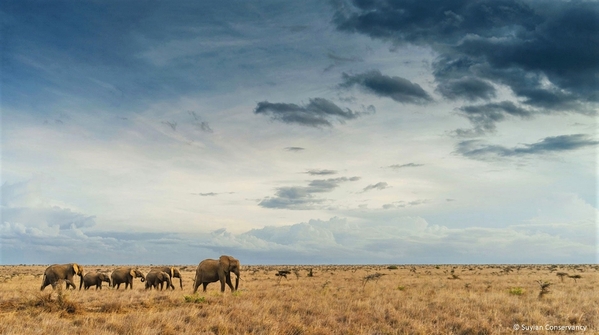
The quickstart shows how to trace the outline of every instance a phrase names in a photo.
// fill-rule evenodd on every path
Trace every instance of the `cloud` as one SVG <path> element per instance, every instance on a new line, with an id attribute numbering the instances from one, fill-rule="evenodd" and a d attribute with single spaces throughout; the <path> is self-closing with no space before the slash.
<path id="1" fill-rule="evenodd" d="M 596 106 L 599 101 L 599 35 L 599 7 L 597 2 L 584 1 L 531 2 L 518 0 L 496 1 L 461 1 L 457 0 L 441 1 L 356 1 L 339 3 L 334 20 L 338 30 L 368 35 L 373 38 L 389 41 L 396 45 L 409 44 L 431 48 L 439 55 L 432 65 L 438 91 L 448 99 L 487 100 L 496 96 L 495 85 L 507 86 L 526 105 L 551 111 L 563 111 L 596 115 Z"/>
<path id="2" fill-rule="evenodd" d="M 314 98 L 306 105 L 301 106 L 291 103 L 271 103 L 267 101 L 259 102 L 254 110 L 254 114 L 262 114 L 270 116 L 274 120 L 290 124 L 297 124 L 305 126 L 317 127 L 326 126 L 332 126 L 331 121 L 335 119 L 341 122 L 357 118 L 360 114 L 347 109 L 343 110 L 331 101 L 323 98 Z"/>
<path id="3" fill-rule="evenodd" d="M 363 190 L 363 192 L 365 192 L 376 189 L 377 190 L 383 190 L 390 187 L 389 186 L 386 182 L 378 182 L 380 183 L 373 184 L 366 186 Z"/>
<path id="4" fill-rule="evenodd" d="M 498 103 L 490 103 L 482 105 L 477 105 L 463 106 L 458 109 L 461 115 L 465 117 L 473 124 L 474 128 L 469 130 L 459 129 L 455 131 L 456 135 L 464 137 L 482 135 L 488 132 L 494 132 L 496 129 L 496 123 L 502 121 L 508 116 L 513 116 L 525 119 L 530 118 L 534 115 L 533 111 L 518 106 L 510 101 L 503 101 Z"/>
<path id="5" fill-rule="evenodd" d="M 393 209 L 402 208 L 421 205 L 421 204 L 425 204 L 430 202 L 430 200 L 426 199 L 417 199 L 419 200 L 408 201 L 410 202 L 402 201 L 398 201 L 391 203 L 385 204 L 381 207 L 384 209 Z"/>
<path id="6" fill-rule="evenodd" d="M 472 140 L 462 141 L 458 143 L 457 148 L 455 152 L 469 158 L 482 159 L 495 156 L 504 157 L 533 155 L 572 151 L 591 146 L 596 146 L 599 142 L 584 134 L 574 134 L 572 135 L 564 135 L 552 137 L 547 137 L 536 143 L 530 144 L 524 144 L 524 146 L 511 148 L 498 145 L 490 145 L 478 140 Z"/>
<path id="7" fill-rule="evenodd" d="M 285 148 L 284 149 L 284 150 L 292 152 L 298 152 L 306 150 L 304 149 L 306 148 L 298 147 L 287 147 Z"/>
<path id="8" fill-rule="evenodd" d="M 404 168 L 409 167 L 419 167 L 424 165 L 422 164 L 412 163 L 408 163 L 406 164 L 396 164 L 388 166 L 389 168 L 396 169 Z"/>
<path id="9" fill-rule="evenodd" d="M 320 170 L 310 170 L 304 173 L 306 173 L 312 175 L 330 175 L 335 174 L 338 172 L 335 170 L 331 170 L 324 169 Z"/>
<path id="10" fill-rule="evenodd" d="M 353 177 L 349 178 L 343 177 L 336 178 L 317 180 L 313 180 L 306 186 L 280 187 L 276 189 L 276 193 L 274 197 L 267 197 L 260 201 L 259 206 L 266 208 L 279 209 L 287 209 L 302 210 L 318 208 L 328 200 L 325 199 L 314 197 L 314 194 L 331 192 L 340 185 L 340 183 L 351 181 L 356 181 L 360 179 L 359 177 Z"/>
<path id="11" fill-rule="evenodd" d="M 348 88 L 353 86 L 357 86 L 372 94 L 382 97 L 387 97 L 401 103 L 424 104 L 432 101 L 430 95 L 417 84 L 413 83 L 406 79 L 396 76 L 392 77 L 381 74 L 379 70 L 371 70 L 371 71 L 355 75 L 349 75 L 343 72 L 343 81 L 339 86 L 344 88 Z"/>
<path id="12" fill-rule="evenodd" d="M 496 96 L 496 91 L 494 87 L 486 81 L 473 77 L 464 77 L 466 78 L 455 79 L 451 79 L 441 82 L 437 87 L 437 91 L 441 93 L 445 97 L 451 100 L 455 100 L 460 98 L 471 101 L 478 100 L 488 100 Z"/>
<path id="13" fill-rule="evenodd" d="M 208 122 L 202 120 L 201 117 L 196 114 L 196 112 L 192 111 L 188 111 L 188 112 L 193 118 L 192 124 L 198 129 L 203 132 L 212 133 L 213 133 L 213 129 L 210 126 Z"/>

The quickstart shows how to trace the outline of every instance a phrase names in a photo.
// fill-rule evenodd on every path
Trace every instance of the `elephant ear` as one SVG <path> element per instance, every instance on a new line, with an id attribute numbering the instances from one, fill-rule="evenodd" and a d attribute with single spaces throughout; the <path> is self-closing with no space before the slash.
<path id="1" fill-rule="evenodd" d="M 134 279 L 136 276 L 136 274 L 134 270 L 132 268 L 129 273 L 130 273 L 130 274 Z"/>
<path id="2" fill-rule="evenodd" d="M 230 257 L 225 255 L 221 255 L 223 256 L 220 256 L 219 261 L 221 268 L 226 271 L 224 272 L 229 272 L 230 264 Z"/>
<path id="3" fill-rule="evenodd" d="M 83 270 L 78 264 L 74 263 L 72 265 L 73 270 L 75 274 L 80 275 L 82 274 L 82 270 Z"/>

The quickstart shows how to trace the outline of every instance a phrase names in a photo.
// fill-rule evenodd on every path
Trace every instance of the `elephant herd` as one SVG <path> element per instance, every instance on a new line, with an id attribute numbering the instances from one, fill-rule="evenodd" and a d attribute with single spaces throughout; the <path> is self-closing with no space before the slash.
<path id="1" fill-rule="evenodd" d="M 145 276 L 137 269 L 126 267 L 117 268 L 109 275 L 102 273 L 91 272 L 85 273 L 83 267 L 75 263 L 68 264 L 55 264 L 50 266 L 45 270 L 40 290 L 44 290 L 46 286 L 51 285 L 54 290 L 62 279 L 66 282 L 66 288 L 76 289 L 73 277 L 76 275 L 80 277 L 79 291 L 83 288 L 88 289 L 94 285 L 98 289 L 102 289 L 102 283 L 106 282 L 111 287 L 119 289 L 121 284 L 125 284 L 125 289 L 133 287 L 134 278 L 140 278 L 141 282 L 145 282 L 145 289 L 156 288 L 162 290 L 165 283 L 167 288 L 175 289 L 172 282 L 173 278 L 179 278 L 180 288 L 183 289 L 182 278 L 179 269 L 172 267 L 153 267 Z M 240 277 L 240 264 L 238 260 L 230 256 L 223 255 L 218 259 L 206 259 L 199 263 L 197 267 L 193 285 L 195 294 L 201 284 L 205 293 L 208 283 L 220 281 L 221 285 L 221 292 L 225 292 L 225 283 L 230 287 L 231 291 L 237 291 Z M 231 281 L 231 273 L 236 274 L 236 282 L 234 287 Z"/>

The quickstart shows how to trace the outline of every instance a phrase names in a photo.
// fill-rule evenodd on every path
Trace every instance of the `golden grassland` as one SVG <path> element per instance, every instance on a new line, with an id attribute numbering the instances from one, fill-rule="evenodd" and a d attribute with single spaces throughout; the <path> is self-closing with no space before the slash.
<path id="1" fill-rule="evenodd" d="M 239 291 L 220 293 L 220 283 L 210 283 L 207 291 L 192 295 L 195 265 L 179 266 L 183 277 L 183 290 L 179 289 L 178 279 L 173 280 L 177 290 L 146 291 L 139 279 L 135 280 L 133 290 L 111 289 L 105 282 L 102 290 L 53 290 L 49 285 L 43 292 L 39 291 L 45 266 L 0 266 L 0 334 L 175 334 L 179 333 L 202 334 L 474 334 L 539 333 L 584 333 L 580 330 L 514 330 L 515 323 L 519 327 L 575 326 L 586 327 L 585 334 L 599 333 L 599 265 L 535 265 L 525 266 L 493 265 L 353 266 L 242 266 Z M 116 267 L 86 265 L 84 270 L 110 273 Z M 278 270 L 291 270 L 287 278 L 274 276 Z M 558 272 L 580 275 L 580 279 L 556 276 Z M 548 293 L 540 294 L 542 283 L 550 282 Z M 150 266 L 138 266 L 145 275 Z M 308 276 L 310 268 L 314 276 Z M 79 286 L 79 277 L 74 278 Z"/>

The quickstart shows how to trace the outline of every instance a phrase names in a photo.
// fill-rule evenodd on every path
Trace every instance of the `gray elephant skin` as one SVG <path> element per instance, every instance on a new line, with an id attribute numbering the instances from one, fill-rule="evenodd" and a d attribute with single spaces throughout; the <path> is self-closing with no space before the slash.
<path id="1" fill-rule="evenodd" d="M 83 284 L 83 286 L 84 290 L 88 290 L 91 286 L 96 286 L 96 290 L 98 289 L 102 289 L 102 282 L 107 282 L 111 287 L 110 277 L 106 274 L 102 273 L 91 272 L 84 274 L 79 290 L 81 290 Z"/>
<path id="2" fill-rule="evenodd" d="M 83 279 L 83 267 L 82 267 L 75 263 L 70 263 L 68 264 L 55 264 L 48 267 L 44 272 L 42 284 L 39 290 L 43 291 L 46 286 L 51 285 L 53 289 L 56 289 L 57 285 L 60 280 L 65 280 L 67 289 L 71 287 L 76 290 L 76 286 L 73 280 L 73 276 L 76 275 L 80 276 L 80 286 Z"/>
<path id="3" fill-rule="evenodd" d="M 174 290 L 175 288 L 173 284 L 172 285 L 173 278 L 179 278 L 180 284 L 180 288 L 183 289 L 182 284 L 182 277 L 179 269 L 174 267 L 162 266 L 164 267 L 152 267 L 151 270 L 152 271 L 166 272 L 169 276 L 171 280 L 171 282 L 170 287 Z"/>
<path id="4" fill-rule="evenodd" d="M 145 281 L 145 277 L 139 270 L 125 267 L 121 267 L 114 270 L 111 275 L 112 287 L 119 290 L 120 284 L 125 283 L 125 290 L 128 287 L 133 288 L 133 278 L 140 278 L 142 283 Z"/>
<path id="5" fill-rule="evenodd" d="M 230 287 L 231 291 L 236 291 L 238 287 L 240 276 L 240 264 L 238 260 L 230 256 L 222 255 L 218 260 L 212 259 L 206 259 L 200 262 L 196 270 L 196 274 L 194 282 L 194 293 L 196 293 L 199 286 L 202 285 L 204 293 L 208 284 L 214 282 L 220 281 L 221 285 L 221 292 L 225 292 L 225 283 Z M 231 272 L 236 275 L 236 283 L 234 288 L 231 282 Z"/>
<path id="6" fill-rule="evenodd" d="M 169 274 L 163 271 L 152 270 L 146 275 L 145 288 L 147 289 L 154 288 L 158 289 L 158 286 L 160 286 L 160 290 L 163 290 L 164 283 L 166 282 L 167 286 L 167 290 L 171 287 L 174 291 L 174 287 L 172 284 L 171 278 Z"/>

